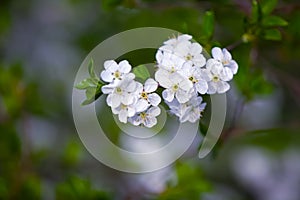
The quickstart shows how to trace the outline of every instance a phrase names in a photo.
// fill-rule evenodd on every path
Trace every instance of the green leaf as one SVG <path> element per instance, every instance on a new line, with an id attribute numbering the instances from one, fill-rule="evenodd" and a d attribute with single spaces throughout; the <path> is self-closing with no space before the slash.
<path id="1" fill-rule="evenodd" d="M 214 30 L 214 13 L 211 11 L 206 11 L 203 20 L 202 30 L 203 28 L 203 34 L 208 38 L 212 37 Z"/>
<path id="2" fill-rule="evenodd" d="M 265 0 L 261 2 L 262 11 L 264 15 L 268 15 L 269 14 L 273 11 L 276 6 L 278 2 L 278 0 Z"/>
<path id="3" fill-rule="evenodd" d="M 97 82 L 94 81 L 96 80 L 89 78 L 83 80 L 74 87 L 81 90 L 86 89 L 90 87 L 95 87 L 97 86 Z"/>
<path id="4" fill-rule="evenodd" d="M 101 89 L 104 84 L 100 82 L 99 81 L 97 87 L 88 87 L 86 90 L 86 95 L 87 99 L 83 101 L 81 105 L 87 105 L 93 102 L 99 98 L 103 93 L 102 93 Z"/>
<path id="5" fill-rule="evenodd" d="M 253 0 L 252 3 L 252 7 L 250 20 L 250 24 L 254 24 L 260 21 L 261 21 L 262 17 L 262 12 L 260 4 L 255 0 Z"/>
<path id="6" fill-rule="evenodd" d="M 140 65 L 138 66 L 133 68 L 133 73 L 135 74 L 136 78 L 138 78 L 142 80 L 143 81 L 148 80 L 146 79 L 150 78 L 150 74 L 146 66 L 144 65 Z"/>
<path id="7" fill-rule="evenodd" d="M 88 70 L 89 74 L 91 77 L 91 78 L 98 79 L 98 78 L 95 73 L 94 70 L 94 64 L 93 59 L 91 59 L 88 66 Z"/>
<path id="8" fill-rule="evenodd" d="M 90 87 L 86 89 L 86 95 L 87 99 L 91 99 L 95 97 L 96 92 L 97 88 L 95 87 Z"/>
<path id="9" fill-rule="evenodd" d="M 263 26 L 267 27 L 278 26 L 287 26 L 288 24 L 289 23 L 282 18 L 278 16 L 271 15 L 266 17 L 265 17 L 262 22 Z"/>
<path id="10" fill-rule="evenodd" d="M 276 29 L 266 29 L 268 30 L 264 30 L 263 37 L 267 40 L 273 40 L 278 41 L 282 39 L 282 37 L 280 31 Z"/>

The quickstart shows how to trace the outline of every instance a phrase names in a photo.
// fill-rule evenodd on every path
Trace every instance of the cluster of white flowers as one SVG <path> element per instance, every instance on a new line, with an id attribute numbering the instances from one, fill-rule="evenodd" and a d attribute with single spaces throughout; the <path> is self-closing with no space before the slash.
<path id="1" fill-rule="evenodd" d="M 237 73 L 238 67 L 237 63 L 233 60 L 230 53 L 225 49 L 221 49 L 215 46 L 212 50 L 212 57 L 207 60 L 203 54 L 203 47 L 198 43 L 191 41 L 192 36 L 185 34 L 165 41 L 162 47 L 160 47 L 156 55 L 156 58 L 158 69 L 155 75 L 155 79 L 164 90 L 162 96 L 165 101 L 170 108 L 170 112 L 179 117 L 180 122 L 194 122 L 200 119 L 202 110 L 203 111 L 207 103 L 202 103 L 202 97 L 199 95 L 207 94 L 224 93 L 230 89 L 230 86 L 227 82 L 233 78 L 233 75 Z"/>
<path id="2" fill-rule="evenodd" d="M 161 101 L 161 97 L 155 92 L 159 86 L 163 88 L 162 96 L 166 103 L 170 107 L 170 112 L 178 117 L 181 123 L 189 121 L 193 123 L 200 119 L 202 113 L 207 103 L 202 103 L 202 99 L 201 95 L 207 94 L 224 93 L 230 89 L 228 82 L 233 78 L 233 75 L 237 73 L 238 67 L 237 63 L 233 60 L 231 54 L 226 50 L 215 46 L 212 50 L 212 58 L 206 59 L 204 55 L 202 46 L 198 43 L 191 41 L 192 36 L 185 34 L 165 41 L 163 45 L 158 50 L 156 54 L 156 60 L 158 69 L 155 74 L 155 80 L 151 78 L 145 81 L 144 85 L 134 80 L 136 76 L 131 72 L 132 66 L 125 60 L 118 63 L 112 60 L 105 61 L 104 66 L 105 69 L 101 72 L 101 79 L 109 84 L 102 86 L 102 92 L 108 95 L 106 101 L 111 108 L 113 113 L 118 115 L 120 121 L 124 123 L 129 122 L 137 126 L 142 124 L 147 127 L 153 127 L 157 122 L 156 117 L 160 114 L 161 110 L 158 106 Z"/>
<path id="3" fill-rule="evenodd" d="M 158 83 L 154 79 L 148 78 L 144 84 L 144 85 L 134 80 L 136 76 L 131 72 L 132 66 L 125 60 L 118 63 L 112 60 L 109 60 L 104 63 L 104 69 L 100 75 L 102 80 L 109 84 L 102 86 L 102 92 L 108 95 L 106 99 L 107 104 L 111 107 L 113 113 L 117 115 L 120 121 L 126 124 L 128 121 L 134 125 L 138 125 L 142 124 L 149 128 L 153 126 L 157 123 L 156 117 L 160 114 L 161 110 L 158 106 L 161 101 L 159 94 L 154 93 L 158 87 Z"/>

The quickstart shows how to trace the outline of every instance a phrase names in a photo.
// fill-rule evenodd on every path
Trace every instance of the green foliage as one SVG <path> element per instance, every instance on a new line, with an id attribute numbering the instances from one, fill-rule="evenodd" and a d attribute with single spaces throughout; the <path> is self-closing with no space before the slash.
<path id="1" fill-rule="evenodd" d="M 251 15 L 247 18 L 245 18 L 244 23 L 245 32 L 242 38 L 244 42 L 249 42 L 253 41 L 257 38 L 261 38 L 266 40 L 270 40 L 279 41 L 282 39 L 281 32 L 276 28 L 278 27 L 287 26 L 288 22 L 279 16 L 273 15 L 271 15 L 272 11 L 273 11 L 277 4 L 277 0 L 267 0 L 260 2 L 253 0 L 252 3 L 252 10 Z"/>
<path id="2" fill-rule="evenodd" d="M 150 74 L 146 66 L 144 65 L 140 65 L 138 66 L 133 68 L 133 73 L 134 73 L 136 78 L 140 80 L 141 82 L 145 82 L 149 77 L 150 79 Z"/>
<path id="3" fill-rule="evenodd" d="M 202 193 L 211 191 L 211 185 L 205 178 L 201 169 L 193 164 L 187 163 L 178 163 L 176 167 L 177 173 L 178 182 L 174 185 L 170 185 L 164 192 L 159 195 L 157 199 L 160 200 L 166 200 L 179 199 L 183 200 L 196 199 L 200 199 Z"/>
<path id="4" fill-rule="evenodd" d="M 74 176 L 73 176 L 69 178 L 66 182 L 58 184 L 57 188 L 56 189 L 56 199 L 59 200 L 63 200 L 67 199 L 72 200 L 78 200 L 82 199 L 91 200 L 108 200 L 112 198 L 107 193 L 100 190 L 94 189 L 91 184 L 90 181 Z"/>
<path id="5" fill-rule="evenodd" d="M 80 142 L 76 140 L 70 140 L 66 145 L 64 152 L 62 156 L 62 160 L 65 165 L 71 167 L 76 165 L 79 161 L 82 155 L 82 147 Z"/>
<path id="6" fill-rule="evenodd" d="M 93 102 L 98 99 L 101 95 L 102 93 L 101 89 L 104 84 L 95 73 L 94 70 L 94 63 L 92 59 L 91 59 L 88 66 L 88 70 L 90 77 L 85 79 L 80 82 L 75 86 L 76 88 L 81 90 L 85 90 L 86 96 L 86 101 L 85 99 L 82 103 L 82 105 L 87 105 Z"/>
<path id="7" fill-rule="evenodd" d="M 9 118 L 16 118 L 20 116 L 24 111 L 37 114 L 43 114 L 44 112 L 42 106 L 42 101 L 38 94 L 39 89 L 35 82 L 31 81 L 23 81 L 23 67 L 18 63 L 10 66 L 0 66 L 0 96 L 2 100 L 6 110 Z"/>
<path id="8" fill-rule="evenodd" d="M 201 35 L 199 39 L 199 41 L 203 44 L 207 44 L 212 39 L 214 31 L 214 27 L 215 23 L 214 14 L 212 11 L 208 11 L 204 13 L 202 24 L 201 31 Z"/>

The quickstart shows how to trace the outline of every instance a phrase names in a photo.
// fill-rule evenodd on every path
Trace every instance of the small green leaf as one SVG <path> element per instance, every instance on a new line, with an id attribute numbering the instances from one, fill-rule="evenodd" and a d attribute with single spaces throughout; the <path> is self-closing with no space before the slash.
<path id="1" fill-rule="evenodd" d="M 86 97 L 87 99 L 83 101 L 81 105 L 87 105 L 95 101 L 96 100 L 103 94 L 101 89 L 104 84 L 99 81 L 97 87 L 88 87 L 86 90 Z"/>
<path id="2" fill-rule="evenodd" d="M 81 90 L 86 89 L 89 87 L 95 87 L 97 86 L 97 82 L 94 82 L 96 81 L 90 78 L 88 78 L 83 80 L 74 87 Z"/>
<path id="3" fill-rule="evenodd" d="M 273 11 L 276 6 L 278 2 L 278 0 L 265 0 L 261 2 L 262 11 L 264 15 L 268 15 L 269 14 Z"/>
<path id="4" fill-rule="evenodd" d="M 282 36 L 281 38 L 281 34 L 279 30 L 275 29 L 266 29 L 268 30 L 264 30 L 263 37 L 267 40 L 273 40 L 277 41 L 281 40 Z"/>
<path id="5" fill-rule="evenodd" d="M 146 79 L 150 78 L 150 74 L 146 66 L 144 65 L 140 65 L 138 66 L 133 68 L 133 73 L 135 74 L 136 78 L 138 78 L 142 80 L 143 81 L 148 80 Z"/>
<path id="6" fill-rule="evenodd" d="M 81 104 L 83 106 L 88 105 L 94 102 L 96 100 L 94 99 L 88 99 L 84 100 Z"/>
<path id="7" fill-rule="evenodd" d="M 91 78 L 98 79 L 98 78 L 95 73 L 94 70 L 94 64 L 93 59 L 91 59 L 88 66 L 88 70 L 89 74 L 91 77 Z"/>
<path id="8" fill-rule="evenodd" d="M 250 20 L 250 24 L 254 24 L 260 21 L 261 21 L 262 17 L 262 12 L 260 4 L 255 0 L 253 0 L 252 3 L 252 7 Z"/>
<path id="9" fill-rule="evenodd" d="M 287 26 L 288 24 L 289 23 L 282 18 L 278 16 L 271 15 L 266 17 L 265 17 L 262 22 L 263 26 L 267 27 L 278 26 Z"/>
<path id="10" fill-rule="evenodd" d="M 208 38 L 209 38 L 213 35 L 214 29 L 214 13 L 211 11 L 206 11 L 203 20 L 202 30 L 203 28 L 203 34 Z"/>
<path id="11" fill-rule="evenodd" d="M 95 97 L 96 92 L 97 88 L 95 87 L 90 87 L 86 89 L 86 95 L 87 99 L 91 99 Z"/>

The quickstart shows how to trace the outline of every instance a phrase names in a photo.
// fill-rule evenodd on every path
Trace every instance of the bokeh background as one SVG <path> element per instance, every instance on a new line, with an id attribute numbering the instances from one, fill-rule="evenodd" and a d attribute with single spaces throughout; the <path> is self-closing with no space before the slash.
<path id="1" fill-rule="evenodd" d="M 0 199 L 178 199 L 229 200 L 300 200 L 300 50 L 300 5 L 298 0 L 260 0 L 256 1 L 224 0 L 199 1 L 193 0 L 182 1 L 172 0 L 87 0 L 30 0 L 26 1 L 12 0 L 1 0 L 0 5 Z M 75 75 L 81 63 L 89 52 L 102 41 L 111 36 L 125 30 L 147 26 L 164 27 L 190 34 L 208 51 L 215 45 L 228 48 L 239 65 L 239 72 L 231 83 L 231 89 L 228 95 L 228 107 L 227 120 L 222 136 L 213 152 L 203 160 L 197 159 L 197 149 L 205 132 L 205 115 L 201 127 L 201 132 L 188 152 L 172 165 L 159 171 L 145 174 L 127 174 L 106 167 L 90 155 L 80 141 L 72 119 L 71 98 Z M 127 53 L 122 58 L 128 59 L 134 66 L 143 63 L 153 62 L 155 53 L 153 48 Z M 102 119 L 104 115 L 110 112 L 108 106 L 98 110 L 99 119 L 106 120 L 109 138 L 117 144 L 124 143 L 112 118 Z M 147 148 L 141 145 L 128 143 L 137 148 Z"/>

